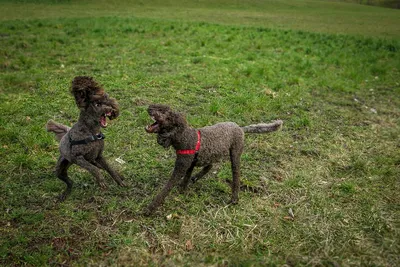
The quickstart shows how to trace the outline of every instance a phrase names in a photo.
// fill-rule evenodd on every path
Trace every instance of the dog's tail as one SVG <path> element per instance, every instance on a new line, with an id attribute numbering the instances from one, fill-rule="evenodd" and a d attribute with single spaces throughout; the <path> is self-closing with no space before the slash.
<path id="1" fill-rule="evenodd" d="M 270 123 L 264 123 L 254 124 L 242 127 L 241 127 L 244 132 L 249 133 L 264 133 L 276 131 L 282 127 L 283 123 L 283 121 L 281 120 L 277 120 Z"/>
<path id="2" fill-rule="evenodd" d="M 49 132 L 54 132 L 57 140 L 60 141 L 65 134 L 70 130 L 70 127 L 57 123 L 52 120 L 49 120 L 46 125 L 46 130 Z"/>

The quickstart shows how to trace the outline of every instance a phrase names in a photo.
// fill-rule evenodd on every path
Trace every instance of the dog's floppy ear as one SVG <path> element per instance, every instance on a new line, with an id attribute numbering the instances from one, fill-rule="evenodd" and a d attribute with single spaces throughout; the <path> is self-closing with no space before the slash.
<path id="1" fill-rule="evenodd" d="M 157 137 L 157 143 L 165 148 L 167 148 L 172 145 L 172 141 L 171 137 L 172 135 L 169 131 L 169 133 L 158 134 Z"/>
<path id="2" fill-rule="evenodd" d="M 150 106 L 149 104 L 148 110 L 149 114 L 153 115 L 157 115 L 157 117 L 166 116 L 171 110 L 169 106 L 161 104 L 151 104 Z"/>
<path id="3" fill-rule="evenodd" d="M 178 112 L 170 111 L 169 114 L 170 120 L 173 124 L 176 127 L 181 128 L 186 126 L 187 124 L 187 122 L 184 115 L 183 114 Z"/>
<path id="4" fill-rule="evenodd" d="M 104 89 L 95 81 L 94 81 L 92 77 L 82 76 L 76 76 L 72 82 L 71 92 L 74 96 L 76 104 L 77 104 L 78 108 L 83 109 L 87 108 L 89 102 L 94 100 L 95 96 L 100 96 L 104 95 Z"/>

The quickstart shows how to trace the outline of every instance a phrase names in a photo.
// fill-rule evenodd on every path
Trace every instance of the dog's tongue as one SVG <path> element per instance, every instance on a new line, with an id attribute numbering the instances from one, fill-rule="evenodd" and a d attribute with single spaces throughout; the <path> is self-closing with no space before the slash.
<path id="1" fill-rule="evenodd" d="M 101 127 L 105 128 L 106 126 L 107 128 L 107 124 L 106 117 L 105 116 L 101 116 L 100 121 Z"/>
<path id="2" fill-rule="evenodd" d="M 149 125 L 145 128 L 146 132 L 151 133 L 155 132 L 159 126 L 156 121 L 155 123 L 154 123 L 151 125 Z"/>

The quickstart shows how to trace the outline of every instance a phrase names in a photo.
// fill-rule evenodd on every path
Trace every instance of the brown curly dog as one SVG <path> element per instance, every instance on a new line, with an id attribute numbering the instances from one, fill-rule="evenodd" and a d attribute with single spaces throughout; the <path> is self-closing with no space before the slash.
<path id="1" fill-rule="evenodd" d="M 107 117 L 111 120 L 115 118 L 119 115 L 119 109 L 117 101 L 113 98 L 108 97 L 101 86 L 90 77 L 82 76 L 73 78 L 71 92 L 80 111 L 78 122 L 73 125 L 72 128 L 55 122 L 50 120 L 46 125 L 47 131 L 56 133 L 56 137 L 60 142 L 59 150 L 60 154 L 56 167 L 56 176 L 67 184 L 67 189 L 58 197 L 61 201 L 65 200 L 71 192 L 73 183 L 68 176 L 67 170 L 73 163 L 87 170 L 95 177 L 96 181 L 102 189 L 108 188 L 99 169 L 107 171 L 116 182 L 121 186 L 125 186 L 122 176 L 117 171 L 113 170 L 102 155 L 105 137 L 101 132 L 101 128 L 107 127 Z"/>
<path id="2" fill-rule="evenodd" d="M 257 124 L 244 127 L 239 127 L 236 123 L 230 122 L 219 123 L 214 125 L 201 128 L 197 130 L 193 128 L 189 127 L 183 115 L 173 111 L 166 105 L 155 104 L 149 106 L 148 113 L 155 122 L 145 128 L 147 133 L 157 133 L 157 142 L 165 148 L 172 146 L 177 151 L 177 156 L 172 176 L 160 192 L 149 205 L 145 211 L 146 216 L 152 214 L 164 201 L 170 190 L 183 178 L 180 185 L 182 190 L 186 189 L 190 179 L 194 182 L 200 179 L 209 172 L 214 162 L 223 159 L 230 159 L 233 177 L 231 203 L 236 204 L 238 199 L 240 168 L 240 159 L 244 145 L 244 132 L 255 133 L 264 133 L 274 131 L 280 128 L 283 122 L 278 120 L 268 124 Z M 192 171 L 195 166 L 203 167 L 202 170 L 191 178 Z"/>

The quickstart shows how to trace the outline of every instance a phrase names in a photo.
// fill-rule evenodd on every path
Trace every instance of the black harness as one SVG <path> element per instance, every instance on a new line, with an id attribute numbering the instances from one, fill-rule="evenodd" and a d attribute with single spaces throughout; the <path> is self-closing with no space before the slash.
<path id="1" fill-rule="evenodd" d="M 70 146 L 71 148 L 74 145 L 87 144 L 98 140 L 102 140 L 105 139 L 105 135 L 104 134 L 100 132 L 99 134 L 90 136 L 90 137 L 80 140 L 72 140 L 71 136 L 69 136 Z"/>

